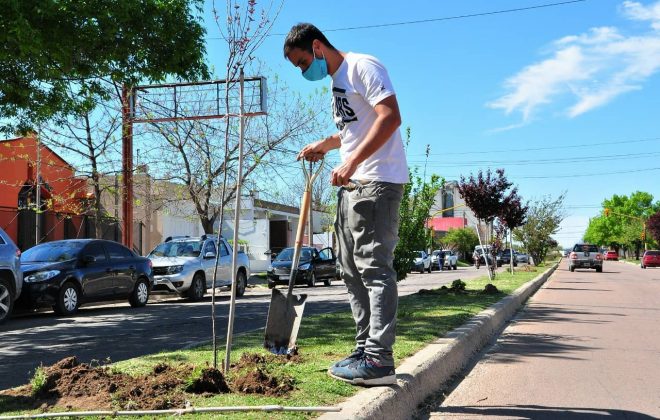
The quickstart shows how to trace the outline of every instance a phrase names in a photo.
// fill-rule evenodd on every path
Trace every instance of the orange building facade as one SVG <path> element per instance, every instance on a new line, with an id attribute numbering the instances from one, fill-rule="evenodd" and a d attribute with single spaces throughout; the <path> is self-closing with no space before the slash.
<path id="1" fill-rule="evenodd" d="M 91 198 L 86 180 L 75 176 L 75 169 L 55 152 L 38 142 L 36 135 L 31 133 L 24 137 L 0 141 L 0 225 L 23 251 L 34 245 L 39 237 L 39 242 L 80 237 L 85 237 L 87 233 L 84 214 L 87 208 L 87 203 Z M 37 172 L 39 175 L 41 212 L 36 212 Z M 39 217 L 39 232 L 37 232 L 37 217 Z"/>

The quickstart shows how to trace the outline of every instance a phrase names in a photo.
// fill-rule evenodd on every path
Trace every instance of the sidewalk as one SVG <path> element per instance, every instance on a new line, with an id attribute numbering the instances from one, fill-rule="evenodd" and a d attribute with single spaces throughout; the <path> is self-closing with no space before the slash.
<path id="1" fill-rule="evenodd" d="M 451 393 L 428 417 L 432 419 L 469 418 L 599 419 L 604 418 L 647 419 L 660 417 L 660 269 L 643 269 L 623 262 L 606 262 L 603 274 L 588 270 L 568 271 L 564 263 L 538 292 L 470 372 Z"/>

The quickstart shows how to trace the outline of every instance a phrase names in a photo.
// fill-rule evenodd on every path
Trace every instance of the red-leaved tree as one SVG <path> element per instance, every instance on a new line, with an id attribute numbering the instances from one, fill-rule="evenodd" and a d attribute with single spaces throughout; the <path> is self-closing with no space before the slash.
<path id="1" fill-rule="evenodd" d="M 485 174 L 480 170 L 476 177 L 472 174 L 466 181 L 465 177 L 461 176 L 458 186 L 458 190 L 468 206 L 474 213 L 478 220 L 480 229 L 482 220 L 487 225 L 493 221 L 501 212 L 505 192 L 513 184 L 504 176 L 504 169 L 497 169 L 494 175 L 489 168 Z M 485 263 L 488 265 L 488 260 L 484 254 Z M 492 263 L 495 264 L 495 259 L 493 254 Z M 491 269 L 488 274 L 492 278 Z M 481 236 L 479 232 L 480 240 L 481 242 Z"/>
<path id="2" fill-rule="evenodd" d="M 660 212 L 657 212 L 649 217 L 646 227 L 650 234 L 656 242 L 656 243 L 660 244 Z"/>

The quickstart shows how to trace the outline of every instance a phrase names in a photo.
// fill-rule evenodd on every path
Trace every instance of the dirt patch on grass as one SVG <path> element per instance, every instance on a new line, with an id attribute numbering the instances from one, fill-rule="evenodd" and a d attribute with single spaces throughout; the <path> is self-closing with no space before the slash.
<path id="1" fill-rule="evenodd" d="M 199 378 L 192 379 L 195 367 L 186 364 L 174 366 L 166 364 L 157 364 L 149 374 L 135 377 L 123 373 L 115 372 L 108 366 L 93 366 L 83 363 L 79 363 L 75 357 L 69 357 L 43 369 L 43 378 L 40 382 L 1 392 L 4 401 L 13 401 L 15 409 L 39 409 L 46 411 L 55 406 L 68 409 L 89 410 L 117 409 L 122 410 L 154 410 L 186 407 L 187 393 L 188 387 L 191 393 L 218 393 L 229 392 L 229 388 L 221 372 L 209 368 L 203 369 Z"/>
<path id="2" fill-rule="evenodd" d="M 274 373 L 276 367 L 291 363 L 299 363 L 303 360 L 299 354 L 281 355 L 249 353 L 244 353 L 236 364 L 231 366 L 236 370 L 237 374 L 232 381 L 232 388 L 237 392 L 252 394 L 259 394 L 269 396 L 282 396 L 287 394 L 295 388 L 293 378 L 287 375 Z"/>

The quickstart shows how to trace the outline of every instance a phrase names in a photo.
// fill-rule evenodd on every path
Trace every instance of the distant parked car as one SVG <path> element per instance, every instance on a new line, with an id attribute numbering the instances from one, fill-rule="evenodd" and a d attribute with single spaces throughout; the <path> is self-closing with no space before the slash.
<path id="1" fill-rule="evenodd" d="M 328 247 L 321 250 L 311 247 L 303 247 L 301 251 L 297 274 L 294 284 L 305 284 L 309 287 L 313 287 L 317 285 L 317 280 L 323 280 L 325 286 L 330 286 L 333 279 L 339 279 L 337 260 L 332 248 Z M 279 284 L 289 284 L 294 248 L 290 247 L 282 250 L 272 262 L 267 272 L 268 283 L 268 287 L 272 288 Z"/>
<path id="2" fill-rule="evenodd" d="M 603 257 L 596 245 L 586 244 L 575 244 L 573 250 L 569 256 L 569 261 L 568 265 L 569 271 L 573 272 L 577 268 L 587 268 L 594 269 L 598 272 L 602 272 L 603 266 Z"/>
<path id="3" fill-rule="evenodd" d="M 431 261 L 431 257 L 424 251 L 415 251 L 415 257 L 413 263 L 413 270 L 423 273 L 427 270 L 429 274 L 432 272 Z"/>
<path id="4" fill-rule="evenodd" d="M 498 253 L 498 266 L 505 265 L 510 265 L 511 261 L 511 257 L 513 257 L 513 264 L 515 268 L 518 264 L 517 254 L 513 251 L 509 249 L 504 249 L 499 252 Z"/>
<path id="5" fill-rule="evenodd" d="M 137 255 L 119 243 L 105 240 L 82 239 L 80 240 L 63 240 L 43 243 L 26 250 L 21 256 L 21 268 L 23 272 L 24 284 L 20 302 L 32 308 L 50 306 L 60 315 L 73 315 L 83 303 L 127 299 L 132 307 L 140 307 L 147 304 L 153 284 L 152 264 L 148 259 Z"/>
<path id="6" fill-rule="evenodd" d="M 606 251 L 606 253 L 604 255 L 604 259 L 607 260 L 611 260 L 618 261 L 618 255 L 616 251 L 609 250 L 611 251 Z"/>
<path id="7" fill-rule="evenodd" d="M 436 269 L 440 270 L 443 267 L 444 263 L 445 253 L 441 250 L 434 250 L 431 255 L 431 263 L 432 269 Z"/>
<path id="8" fill-rule="evenodd" d="M 529 264 L 529 255 L 525 253 L 522 253 L 515 251 L 517 261 L 520 263 L 525 263 Z"/>
<path id="9" fill-rule="evenodd" d="M 146 256 L 153 262 L 154 272 L 154 292 L 172 293 L 196 301 L 203 299 L 207 289 L 213 287 L 213 275 L 218 251 L 219 255 L 218 266 L 216 273 L 216 287 L 232 287 L 232 247 L 223 237 L 218 244 L 217 236 L 203 235 L 199 237 L 182 236 L 166 238 L 165 242 L 158 245 Z M 236 296 L 243 296 L 250 273 L 248 257 L 243 251 L 239 251 L 236 271 L 236 279 L 237 283 Z"/>
<path id="10" fill-rule="evenodd" d="M 448 249 L 444 249 L 446 250 L 443 250 L 445 256 L 444 259 L 444 263 L 442 269 L 452 270 L 451 269 L 457 270 L 458 256 L 455 251 Z"/>
<path id="11" fill-rule="evenodd" d="M 3 229 L 0 228 L 0 324 L 7 320 L 10 316 L 15 302 L 21 294 L 23 279 L 22 273 L 20 267 L 20 251 Z"/>
<path id="12" fill-rule="evenodd" d="M 641 263 L 641 268 L 646 269 L 644 268 L 651 267 L 660 267 L 660 250 L 648 250 L 644 252 Z"/>

